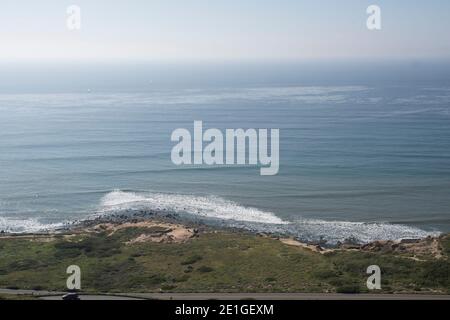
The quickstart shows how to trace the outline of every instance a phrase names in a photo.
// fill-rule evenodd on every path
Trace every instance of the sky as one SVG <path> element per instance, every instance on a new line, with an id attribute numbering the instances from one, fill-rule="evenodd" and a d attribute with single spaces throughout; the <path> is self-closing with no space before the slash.
<path id="1" fill-rule="evenodd" d="M 450 59 L 450 0 L 419 1 L 415 0 L 254 0 L 140 0 L 115 1 L 107 0 L 42 0 L 38 1 L 22 0 L 0 0 L 0 63 L 12 61 L 26 62 L 59 61 L 233 61 L 283 61 L 317 59 Z M 381 8 L 382 30 L 371 31 L 366 28 L 367 6 L 377 4 Z M 68 30 L 66 25 L 67 9 L 71 4 L 81 7 L 81 30 Z"/>

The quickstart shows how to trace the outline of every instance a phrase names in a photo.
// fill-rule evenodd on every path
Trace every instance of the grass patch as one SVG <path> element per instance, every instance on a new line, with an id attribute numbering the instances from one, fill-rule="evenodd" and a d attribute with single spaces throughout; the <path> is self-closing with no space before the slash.
<path id="1" fill-rule="evenodd" d="M 202 266 L 198 268 L 197 271 L 203 273 L 208 273 L 214 271 L 214 269 L 210 267 L 206 266 Z"/>
<path id="2" fill-rule="evenodd" d="M 202 260 L 202 257 L 199 255 L 195 255 L 193 256 L 192 256 L 181 262 L 181 265 L 191 265 L 197 262 Z"/>
<path id="3" fill-rule="evenodd" d="M 337 293 L 354 294 L 361 293 L 361 290 L 359 285 L 355 284 L 352 285 L 350 284 L 348 285 L 344 285 L 337 287 L 336 291 Z"/>
<path id="4" fill-rule="evenodd" d="M 355 251 L 343 251 L 328 253 L 324 255 L 299 247 L 289 246 L 273 239 L 233 232 L 202 233 L 196 238 L 183 244 L 144 243 L 126 244 L 128 240 L 145 231 L 136 227 L 119 231 L 110 236 L 103 234 L 87 234 L 70 238 L 58 237 L 53 242 L 39 242 L 18 238 L 0 239 L 1 254 L 0 265 L 0 287 L 19 289 L 65 290 L 67 276 L 66 269 L 71 264 L 79 265 L 82 271 L 82 290 L 92 292 L 157 292 L 161 290 L 175 292 L 334 292 L 350 293 L 368 292 L 366 285 L 367 275 L 366 270 L 369 265 L 379 265 L 382 271 L 382 292 L 424 292 L 435 291 L 445 293 L 450 292 L 450 263 L 448 257 L 450 250 L 450 237 L 441 238 L 441 245 L 446 258 L 420 261 L 389 253 L 367 253 Z M 152 232 L 163 232 L 163 230 L 152 230 Z"/>

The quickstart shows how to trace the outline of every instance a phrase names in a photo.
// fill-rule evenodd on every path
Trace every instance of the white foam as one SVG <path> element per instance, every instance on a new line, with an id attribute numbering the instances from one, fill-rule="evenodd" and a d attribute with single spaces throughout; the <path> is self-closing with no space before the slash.
<path id="1" fill-rule="evenodd" d="M 132 192 L 125 192 L 118 190 L 105 195 L 101 201 L 101 211 L 107 213 L 111 211 L 124 210 L 144 207 L 149 210 L 168 211 L 179 213 L 186 213 L 207 218 L 215 218 L 225 220 L 229 220 L 253 222 L 257 222 L 269 224 L 288 224 L 271 212 L 264 211 L 250 207 L 245 207 L 234 202 L 215 196 L 202 196 L 154 193 L 143 193 L 139 194 Z"/>
<path id="2" fill-rule="evenodd" d="M 290 222 L 277 217 L 274 213 L 251 207 L 243 206 L 235 202 L 215 196 L 202 196 L 175 194 L 153 193 L 139 193 L 116 190 L 105 195 L 101 200 L 98 214 L 105 215 L 130 210 L 139 210 L 143 209 L 159 211 L 164 211 L 182 214 L 184 213 L 208 219 L 209 218 L 224 220 L 231 226 L 246 228 L 262 232 L 278 232 L 292 235 L 306 241 L 316 241 L 322 239 L 326 240 L 328 244 L 335 244 L 352 238 L 359 243 L 367 243 L 378 240 L 420 239 L 429 236 L 438 236 L 440 232 L 427 231 L 410 226 L 377 222 L 366 222 L 332 221 L 313 219 L 298 219 Z M 36 219 L 21 219 L 9 217 L 0 217 L 0 230 L 12 233 L 35 232 L 42 232 L 64 227 L 65 223 L 56 223 L 46 224 Z"/>
<path id="3" fill-rule="evenodd" d="M 367 243 L 378 240 L 391 240 L 414 239 L 424 238 L 428 236 L 438 236 L 440 232 L 426 231 L 415 227 L 397 224 L 355 222 L 343 221 L 330 221 L 310 219 L 302 219 L 294 222 L 293 226 L 300 237 L 315 239 L 322 237 L 329 243 L 334 244 L 339 241 L 343 241 L 347 239 L 353 239 L 360 243 Z"/>
<path id="4" fill-rule="evenodd" d="M 101 202 L 101 212 L 105 214 L 125 210 L 145 208 L 151 210 L 175 212 L 180 214 L 185 213 L 207 218 L 214 218 L 229 221 L 230 226 L 247 227 L 259 231 L 269 231 L 287 233 L 308 241 L 316 241 L 322 238 L 330 244 L 334 244 L 350 239 L 360 243 L 366 243 L 378 240 L 389 240 L 416 239 L 439 235 L 441 233 L 426 231 L 415 227 L 397 224 L 338 221 L 332 221 L 313 219 L 301 219 L 290 222 L 277 217 L 274 213 L 240 205 L 234 202 L 215 196 L 202 196 L 154 193 L 143 193 L 125 192 L 118 190 L 104 196 Z"/>
<path id="5" fill-rule="evenodd" d="M 21 219 L 9 217 L 0 217 L 0 231 L 4 231 L 10 233 L 22 233 L 27 232 L 31 233 L 36 232 L 41 232 L 53 230 L 63 227 L 65 223 L 53 223 L 47 224 L 39 222 L 37 219 Z"/>

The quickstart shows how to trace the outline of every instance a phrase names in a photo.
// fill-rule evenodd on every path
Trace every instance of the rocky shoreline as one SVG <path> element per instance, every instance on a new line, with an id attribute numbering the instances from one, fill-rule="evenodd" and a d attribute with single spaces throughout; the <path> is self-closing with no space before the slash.
<path id="1" fill-rule="evenodd" d="M 338 250 L 410 255 L 412 259 L 422 259 L 419 257 L 427 255 L 439 259 L 443 257 L 443 249 L 440 245 L 440 240 L 449 235 L 443 235 L 435 237 L 430 236 L 422 239 L 380 240 L 362 244 L 356 243 L 351 239 L 333 246 L 327 245 L 325 241 L 317 242 L 308 242 L 281 234 L 254 232 L 234 227 L 220 226 L 213 226 L 202 222 L 183 219 L 177 214 L 164 213 L 148 210 L 102 216 L 85 220 L 75 221 L 55 230 L 32 233 L 12 234 L 4 231 L 0 231 L 0 237 L 46 237 L 61 234 L 80 234 L 84 233 L 113 232 L 120 229 L 131 228 L 144 228 L 157 230 L 153 236 L 143 235 L 133 241 L 138 242 L 155 241 L 164 243 L 179 242 L 184 242 L 202 233 L 223 231 L 236 233 L 251 234 L 260 237 L 276 239 L 287 245 L 301 247 L 322 254 Z"/>
<path id="2" fill-rule="evenodd" d="M 450 292 L 449 276 L 450 235 L 421 239 L 394 241 L 376 241 L 365 244 L 344 243 L 329 248 L 319 243 L 308 243 L 281 234 L 257 233 L 237 228 L 211 226 L 197 221 L 187 221 L 176 216 L 162 216 L 154 214 L 143 213 L 135 216 L 115 215 L 78 222 L 51 232 L 0 235 L 0 248 L 4 258 L 0 263 L 0 287 L 7 288 L 58 290 L 64 289 L 66 276 L 65 269 L 75 263 L 83 267 L 86 290 L 93 292 L 315 292 L 366 293 L 366 268 L 371 265 L 379 265 L 385 272 L 383 280 L 383 293 L 408 293 L 412 292 L 446 294 Z"/>

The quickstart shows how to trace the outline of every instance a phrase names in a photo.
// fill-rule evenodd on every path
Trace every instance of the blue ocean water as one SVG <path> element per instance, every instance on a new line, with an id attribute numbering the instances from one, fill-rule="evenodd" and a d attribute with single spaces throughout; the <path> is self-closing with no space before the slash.
<path id="1" fill-rule="evenodd" d="M 245 82 L 233 85 L 198 86 L 189 88 L 149 85 L 143 90 L 98 90 L 94 87 L 73 92 L 0 92 L 0 229 L 15 232 L 43 230 L 77 219 L 85 219 L 96 214 L 106 214 L 143 208 L 177 213 L 237 226 L 285 231 L 308 240 L 324 239 L 334 242 L 351 237 L 361 241 L 418 237 L 450 230 L 450 87 L 439 82 L 422 84 L 383 83 L 351 84 L 304 84 L 299 81 L 257 83 Z M 171 132 L 178 127 L 193 130 L 193 120 L 202 120 L 205 128 L 280 128 L 280 170 L 277 176 L 261 176 L 256 166 L 209 167 L 178 167 L 171 162 L 170 153 L 174 143 L 170 141 Z"/>

